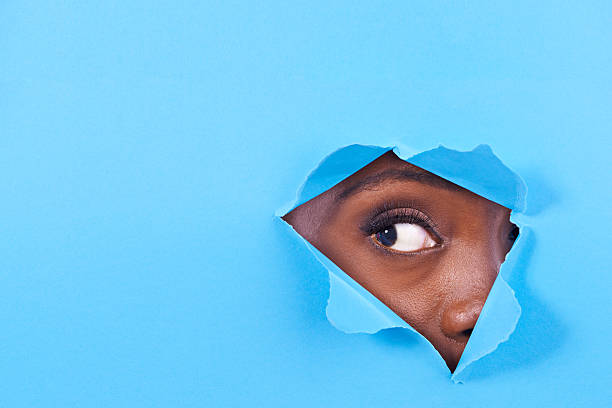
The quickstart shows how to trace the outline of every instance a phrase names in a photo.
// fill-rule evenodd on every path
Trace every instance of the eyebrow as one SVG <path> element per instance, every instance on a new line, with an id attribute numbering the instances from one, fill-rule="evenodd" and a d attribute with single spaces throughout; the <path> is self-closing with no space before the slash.
<path id="1" fill-rule="evenodd" d="M 461 191 L 461 187 L 438 176 L 431 173 L 414 170 L 406 168 L 407 169 L 389 169 L 373 175 L 368 176 L 359 182 L 348 186 L 337 196 L 337 200 L 344 200 L 357 193 L 368 190 L 374 190 L 382 184 L 389 181 L 412 181 L 451 191 Z"/>

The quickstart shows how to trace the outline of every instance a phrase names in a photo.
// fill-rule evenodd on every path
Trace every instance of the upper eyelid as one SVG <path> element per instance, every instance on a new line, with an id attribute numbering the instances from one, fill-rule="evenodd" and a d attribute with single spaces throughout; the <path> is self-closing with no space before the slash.
<path id="1" fill-rule="evenodd" d="M 416 224 L 426 228 L 433 228 L 432 223 L 428 219 L 424 217 L 420 217 L 408 216 L 401 214 L 392 214 L 388 215 L 384 214 L 378 217 L 383 219 L 373 220 L 373 224 L 375 223 L 378 225 L 382 226 L 382 224 L 397 224 L 403 223 Z M 389 226 L 385 225 L 383 226 Z"/>
<path id="2" fill-rule="evenodd" d="M 411 215 L 416 216 L 417 219 L 423 221 L 433 228 L 437 228 L 437 224 L 434 221 L 431 216 L 430 216 L 424 211 L 411 206 L 409 207 L 405 206 L 396 207 L 382 212 L 379 216 L 386 214 L 395 212 L 403 210 L 407 210 L 413 212 Z M 394 214 L 394 216 L 401 217 L 407 215 L 403 214 Z"/>

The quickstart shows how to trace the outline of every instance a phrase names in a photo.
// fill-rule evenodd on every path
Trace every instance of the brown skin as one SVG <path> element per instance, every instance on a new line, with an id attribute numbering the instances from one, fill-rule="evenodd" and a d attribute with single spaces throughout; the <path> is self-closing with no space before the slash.
<path id="1" fill-rule="evenodd" d="M 509 221 L 510 210 L 400 159 L 393 152 L 388 152 L 329 190 L 293 210 L 283 217 L 300 234 L 356 281 L 384 303 L 432 343 L 444 359 L 451 372 L 455 369 L 499 270 L 518 233 L 517 227 Z M 396 244 L 414 236 L 411 229 L 402 229 L 407 223 L 427 237 L 425 246 L 407 250 L 405 246 L 398 250 Z"/>

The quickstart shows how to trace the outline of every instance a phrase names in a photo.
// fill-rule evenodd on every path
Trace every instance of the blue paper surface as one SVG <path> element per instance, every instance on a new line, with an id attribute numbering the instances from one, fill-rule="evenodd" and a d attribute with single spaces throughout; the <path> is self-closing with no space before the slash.
<path id="1" fill-rule="evenodd" d="M 9 407 L 104 406 L 560 406 L 610 406 L 610 260 L 610 144 L 612 108 L 610 4 L 606 2 L 420 3 L 313 2 L 286 4 L 278 2 L 4 2 L 0 7 L 0 232 L 1 405 Z M 498 349 L 465 368 L 459 385 L 417 335 L 395 327 L 375 334 L 345 334 L 328 323 L 325 312 L 329 286 L 328 272 L 274 212 L 292 198 L 305 177 L 330 152 L 351 144 L 410 147 L 412 155 L 439 145 L 466 152 L 484 143 L 529 186 L 526 208 L 516 221 L 525 227 L 515 266 L 505 278 L 523 309 L 515 331 Z"/>

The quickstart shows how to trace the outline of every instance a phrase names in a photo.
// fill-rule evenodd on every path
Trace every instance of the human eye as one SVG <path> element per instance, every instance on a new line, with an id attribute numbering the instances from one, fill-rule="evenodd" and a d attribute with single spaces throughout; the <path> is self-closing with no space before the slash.
<path id="1" fill-rule="evenodd" d="M 373 239 L 375 243 L 391 250 L 406 253 L 416 253 L 425 249 L 439 246 L 441 241 L 438 235 L 434 231 L 431 220 L 424 214 L 417 210 L 412 208 L 395 208 L 397 209 L 387 210 L 373 218 L 369 224 L 367 231 L 368 235 Z"/>
<path id="2" fill-rule="evenodd" d="M 382 245 L 397 251 L 406 252 L 414 252 L 422 249 L 434 247 L 438 244 L 425 229 L 419 225 L 407 223 L 398 223 L 384 228 L 373 236 L 375 240 Z"/>

